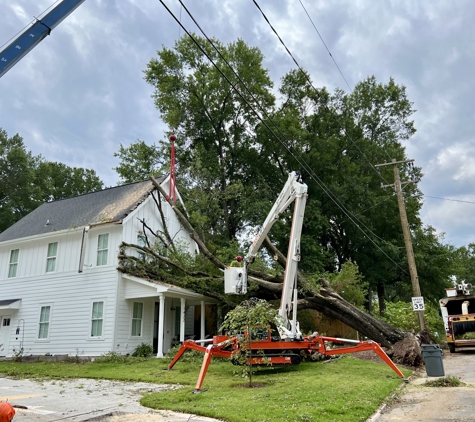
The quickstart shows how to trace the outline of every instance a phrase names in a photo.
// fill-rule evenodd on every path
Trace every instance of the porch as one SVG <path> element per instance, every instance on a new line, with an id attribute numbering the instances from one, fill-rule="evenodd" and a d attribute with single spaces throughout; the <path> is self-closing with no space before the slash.
<path id="1" fill-rule="evenodd" d="M 143 324 L 140 328 L 140 338 L 133 337 L 133 327 L 131 328 L 132 336 L 128 338 L 128 342 L 140 341 L 152 344 L 156 357 L 163 357 L 170 348 L 190 338 L 197 340 L 212 336 L 217 331 L 214 308 L 218 301 L 214 299 L 186 289 L 160 282 L 154 282 L 136 277 L 122 274 L 124 297 L 127 308 L 131 314 L 132 324 Z M 117 337 L 117 347 L 121 343 Z M 137 311 L 137 303 L 140 304 Z"/>

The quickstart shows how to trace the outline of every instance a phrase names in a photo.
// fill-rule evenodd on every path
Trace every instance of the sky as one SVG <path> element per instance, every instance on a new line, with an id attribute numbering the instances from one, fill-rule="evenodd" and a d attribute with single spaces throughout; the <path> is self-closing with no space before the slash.
<path id="1" fill-rule="evenodd" d="M 425 196 L 421 213 L 423 221 L 445 235 L 443 242 L 459 247 L 475 241 L 475 219 L 471 217 L 475 209 L 475 103 L 475 86 L 472 82 L 475 65 L 475 45 L 474 41 L 475 3 L 471 0 L 383 0 L 259 0 L 259 5 L 301 66 L 309 72 L 315 86 L 349 91 L 359 82 L 372 75 L 381 83 L 387 83 L 392 76 L 398 85 L 404 85 L 416 111 L 413 117 L 417 133 L 404 143 L 408 156 L 425 174 L 418 186 Z M 120 144 L 127 146 L 139 139 L 151 144 L 166 138 L 167 126 L 163 123 L 151 97 L 154 89 L 143 80 L 145 66 L 163 46 L 170 48 L 184 33 L 159 0 L 87 0 L 58 26 L 50 35 L 0 79 L 0 125 L 11 137 L 18 132 L 23 138 L 27 149 L 49 161 L 59 161 L 68 165 L 94 169 L 106 186 L 115 186 L 120 179 L 114 169 L 120 162 L 114 155 Z M 265 56 L 264 64 L 277 88 L 281 77 L 296 65 L 282 46 L 252 0 L 183 0 L 185 4 L 207 35 L 229 43 L 241 38 L 250 45 L 259 47 Z M 55 0 L 0 0 L 0 45 L 4 44 L 52 4 Z M 188 30 L 198 32 L 191 19 L 176 0 L 163 0 Z"/>

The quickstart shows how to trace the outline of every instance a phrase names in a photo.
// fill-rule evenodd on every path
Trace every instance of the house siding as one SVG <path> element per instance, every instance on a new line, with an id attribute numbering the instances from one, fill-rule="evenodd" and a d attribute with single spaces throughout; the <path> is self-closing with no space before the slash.
<path id="1" fill-rule="evenodd" d="M 143 343 L 152 344 L 153 339 L 154 313 L 155 302 L 158 302 L 158 297 L 153 298 L 135 299 L 123 300 L 119 300 L 119 309 L 117 323 L 117 333 L 115 349 L 118 353 L 132 353 L 136 347 Z M 144 304 L 142 322 L 142 335 L 139 337 L 131 336 L 131 327 L 133 304 L 135 302 L 141 302 Z"/>
<path id="2" fill-rule="evenodd" d="M 66 354 L 74 356 L 97 356 L 112 351 L 123 354 L 132 353 L 140 343 L 152 343 L 154 335 L 154 321 L 155 303 L 159 301 L 160 293 L 155 289 L 143 285 L 139 282 L 127 280 L 116 269 L 121 241 L 136 243 L 138 234 L 142 233 L 143 226 L 139 219 L 145 220 L 148 226 L 155 230 L 162 228 L 162 222 L 153 199 L 149 196 L 131 208 L 135 208 L 121 221 L 111 222 L 100 222 L 84 229 L 74 227 L 64 230 L 53 231 L 24 238 L 0 242 L 0 300 L 11 299 L 21 299 L 20 309 L 0 309 L 0 317 L 10 318 L 10 333 L 0 350 L 0 356 L 13 356 L 23 344 L 25 355 Z M 168 229 L 176 241 L 186 246 L 190 254 L 197 253 L 197 246 L 180 224 L 169 204 L 163 202 L 162 207 Z M 173 308 L 180 296 L 175 294 L 175 299 L 166 296 L 164 304 L 164 353 L 171 347 L 175 332 L 175 312 Z M 92 302 L 104 301 L 103 334 L 99 339 L 91 337 Z M 134 302 L 143 302 L 142 336 L 131 336 L 132 311 Z M 38 339 L 40 312 L 42 306 L 50 306 L 49 333 L 47 339 Z M 97 265 L 98 236 L 108 233 L 107 265 Z M 46 272 L 48 244 L 58 242 L 54 272 Z M 10 254 L 12 249 L 20 249 L 16 277 L 8 278 Z M 186 306 L 190 309 L 187 313 L 186 334 L 193 333 L 193 306 Z M 83 264 L 80 269 L 81 247 L 84 237 Z"/>
<path id="3" fill-rule="evenodd" d="M 1 286 L 2 296 L 11 297 L 22 297 L 21 309 L 12 316 L 12 326 L 8 351 L 3 354 L 8 357 L 14 354 L 13 349 L 18 350 L 22 341 L 25 346 L 24 355 L 63 354 L 93 356 L 97 356 L 111 350 L 112 346 L 114 328 L 116 297 L 116 285 L 117 275 L 107 270 L 98 268 L 85 274 L 72 273 L 50 274 L 39 277 L 27 277 L 16 280 L 15 285 Z M 100 339 L 90 338 L 91 322 L 91 307 L 93 301 L 104 301 L 104 313 L 103 330 L 104 336 Z M 51 306 L 48 340 L 38 340 L 39 316 L 41 306 Z M 20 327 L 20 333 L 16 334 L 16 327 Z"/>
<path id="4" fill-rule="evenodd" d="M 145 230 L 140 220 L 145 220 L 146 224 L 156 230 L 163 230 L 163 225 L 154 200 L 149 196 L 142 204 L 124 219 L 123 224 L 123 240 L 128 243 L 137 243 L 137 236 Z M 173 238 L 176 243 L 180 245 L 185 246 L 187 251 L 191 254 L 197 253 L 198 249 L 196 244 L 189 235 L 183 228 L 168 202 L 162 202 L 162 209 L 169 233 L 173 233 Z M 151 242 L 154 238 L 147 229 L 145 232 Z"/>

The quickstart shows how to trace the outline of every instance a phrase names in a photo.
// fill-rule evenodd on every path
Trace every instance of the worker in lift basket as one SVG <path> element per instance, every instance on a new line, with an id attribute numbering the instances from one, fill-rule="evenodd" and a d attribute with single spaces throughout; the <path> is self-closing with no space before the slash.
<path id="1" fill-rule="evenodd" d="M 236 256 L 234 260 L 231 262 L 230 267 L 242 267 L 242 256 L 238 255 L 239 256 Z"/>
<path id="2" fill-rule="evenodd" d="M 15 411 L 11 405 L 7 402 L 0 402 L 0 422 L 12 422 L 15 414 Z"/>

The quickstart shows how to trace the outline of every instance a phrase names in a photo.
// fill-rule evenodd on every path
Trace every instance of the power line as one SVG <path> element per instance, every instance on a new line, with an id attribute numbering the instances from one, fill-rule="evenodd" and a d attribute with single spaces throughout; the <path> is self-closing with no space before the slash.
<path id="1" fill-rule="evenodd" d="M 291 52 L 276 30 L 270 22 L 268 18 L 259 5 L 256 0 L 252 0 L 255 5 L 260 12 L 263 17 L 279 40 L 282 45 L 285 49 L 294 62 L 297 67 L 303 74 L 308 84 L 315 92 L 320 99 L 321 97 L 319 92 L 310 79 L 309 75 L 305 72 Z M 337 123 L 342 129 L 346 135 L 347 139 L 349 139 L 362 155 L 373 169 L 386 184 L 387 182 L 377 170 L 368 158 L 364 152 L 360 149 L 352 138 L 348 133 L 343 125 L 341 125 L 333 110 L 323 103 L 322 103 L 325 108 L 329 111 Z M 387 155 L 386 151 L 382 151 Z"/>
<path id="2" fill-rule="evenodd" d="M 421 194 L 414 197 L 420 197 L 436 199 L 444 200 L 449 201 L 458 202 L 462 203 L 475 204 L 475 202 L 473 201 L 460 200 L 448 198 L 438 197 Z"/>
<path id="3" fill-rule="evenodd" d="M 344 80 L 350 91 L 352 91 L 352 89 L 349 84 L 347 80 L 343 74 L 340 68 L 336 62 L 333 56 L 316 26 L 309 14 L 302 1 L 303 0 L 299 0 L 299 1 L 301 5 L 308 17 L 314 28 L 321 40 L 326 49 L 333 61 L 339 72 Z"/>
<path id="4" fill-rule="evenodd" d="M 169 8 L 165 4 L 162 0 L 160 0 L 161 3 L 192 40 L 201 51 L 241 98 L 248 105 L 252 111 L 270 132 L 289 153 L 309 174 L 319 186 L 322 190 L 355 225 L 363 234 L 367 238 L 390 260 L 403 271 L 406 271 L 401 267 L 370 237 L 367 234 L 360 226 L 362 226 L 375 237 L 378 237 L 363 223 L 351 213 L 320 179 L 307 164 L 294 154 L 291 148 L 283 142 L 267 124 L 260 115 L 244 96 L 217 65 L 193 36 L 182 24 Z M 256 103 L 277 129 L 285 138 L 285 136 L 280 130 L 272 119 L 270 118 L 239 76 L 201 28 L 181 0 L 178 0 L 208 41 L 213 47 L 228 66 L 238 78 L 244 88 L 249 92 Z"/>

